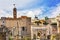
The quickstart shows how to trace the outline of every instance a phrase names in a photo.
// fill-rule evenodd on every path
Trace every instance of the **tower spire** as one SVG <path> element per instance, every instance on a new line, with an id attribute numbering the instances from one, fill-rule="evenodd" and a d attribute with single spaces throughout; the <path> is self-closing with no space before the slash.
<path id="1" fill-rule="evenodd" d="M 17 10 L 15 4 L 13 4 L 14 8 L 13 9 L 13 18 L 16 19 L 17 17 Z"/>

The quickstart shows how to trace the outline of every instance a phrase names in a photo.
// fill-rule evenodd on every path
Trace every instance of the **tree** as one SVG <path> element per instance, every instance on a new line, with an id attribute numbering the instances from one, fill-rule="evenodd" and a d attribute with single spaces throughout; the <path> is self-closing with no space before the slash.
<path id="1" fill-rule="evenodd" d="M 38 26 L 41 22 L 39 21 L 35 21 L 35 22 Z"/>
<path id="2" fill-rule="evenodd" d="M 50 23 L 45 22 L 42 24 L 47 25 Z"/>
<path id="3" fill-rule="evenodd" d="M 45 19 L 46 20 L 50 19 L 46 16 Z"/>

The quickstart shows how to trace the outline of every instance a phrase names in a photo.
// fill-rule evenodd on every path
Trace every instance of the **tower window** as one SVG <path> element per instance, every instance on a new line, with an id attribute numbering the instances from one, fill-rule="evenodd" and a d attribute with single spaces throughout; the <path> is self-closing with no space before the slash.
<path id="1" fill-rule="evenodd" d="M 3 22 L 4 24 L 4 21 Z"/>

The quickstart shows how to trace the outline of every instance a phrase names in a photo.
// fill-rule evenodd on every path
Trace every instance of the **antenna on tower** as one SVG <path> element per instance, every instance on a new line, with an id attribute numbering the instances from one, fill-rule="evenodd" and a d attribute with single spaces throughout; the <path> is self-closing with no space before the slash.
<path id="1" fill-rule="evenodd" d="M 16 8 L 15 4 L 13 4 L 14 8 Z"/>

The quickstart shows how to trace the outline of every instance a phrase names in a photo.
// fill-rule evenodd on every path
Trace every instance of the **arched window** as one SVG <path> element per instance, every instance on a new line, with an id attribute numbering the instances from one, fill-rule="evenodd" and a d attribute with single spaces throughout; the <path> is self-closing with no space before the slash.
<path id="1" fill-rule="evenodd" d="M 22 27 L 22 31 L 26 30 L 25 29 L 25 27 Z"/>
<path id="2" fill-rule="evenodd" d="M 27 28 L 26 27 L 22 27 L 22 31 L 27 31 Z"/>

